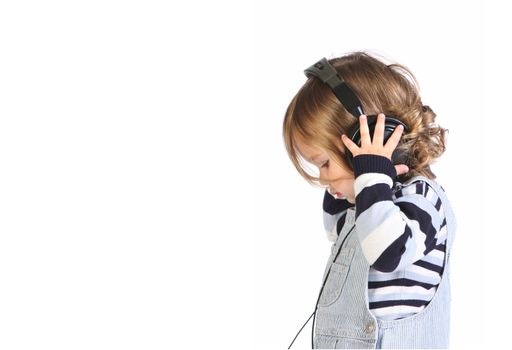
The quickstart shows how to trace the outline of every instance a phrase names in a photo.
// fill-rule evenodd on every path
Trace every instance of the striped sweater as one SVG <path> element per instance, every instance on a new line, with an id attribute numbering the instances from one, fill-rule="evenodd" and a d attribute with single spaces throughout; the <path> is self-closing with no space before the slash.
<path id="1" fill-rule="evenodd" d="M 446 221 L 441 200 L 430 186 L 425 181 L 417 180 L 405 186 L 396 180 L 396 170 L 389 159 L 382 156 L 365 154 L 354 157 L 355 193 L 355 206 L 357 231 L 362 250 L 370 266 L 368 281 L 368 291 L 369 309 L 376 317 L 387 320 L 404 318 L 420 312 L 431 300 L 441 279 L 446 243 Z M 324 197 L 323 208 L 324 224 L 329 240 L 335 241 L 343 226 L 347 209 L 354 205 L 345 200 L 336 199 L 326 191 Z"/>

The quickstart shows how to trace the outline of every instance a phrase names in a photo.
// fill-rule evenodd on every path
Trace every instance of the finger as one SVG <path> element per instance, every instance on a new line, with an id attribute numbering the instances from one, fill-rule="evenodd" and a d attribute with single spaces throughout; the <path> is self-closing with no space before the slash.
<path id="1" fill-rule="evenodd" d="M 398 125 L 400 126 L 396 127 L 394 131 L 390 137 L 387 141 L 386 145 L 384 147 L 388 152 L 392 153 L 399 143 L 400 141 L 401 136 L 403 132 L 403 125 Z"/>
<path id="2" fill-rule="evenodd" d="M 361 145 L 363 147 L 371 145 L 371 141 L 369 133 L 369 127 L 368 129 L 367 119 L 365 115 L 361 115 L 359 118 L 360 123 L 360 127 Z"/>
<path id="3" fill-rule="evenodd" d="M 400 175 L 407 173 L 409 170 L 408 166 L 404 164 L 399 164 L 395 166 L 396 172 L 397 172 L 397 176 Z"/>
<path id="4" fill-rule="evenodd" d="M 359 154 L 359 147 L 349 138 L 345 135 L 343 133 L 342 138 L 342 140 L 344 144 L 350 151 L 354 157 Z"/>
<path id="5" fill-rule="evenodd" d="M 384 132 L 385 116 L 383 113 L 380 113 L 377 118 L 377 121 L 372 141 L 373 144 L 379 145 L 383 145 Z"/>

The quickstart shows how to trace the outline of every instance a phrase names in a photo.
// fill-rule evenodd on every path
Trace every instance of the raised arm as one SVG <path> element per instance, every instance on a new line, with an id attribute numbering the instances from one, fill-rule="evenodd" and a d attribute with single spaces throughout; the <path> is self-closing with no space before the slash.
<path id="1" fill-rule="evenodd" d="M 441 203 L 434 191 L 426 182 L 413 183 L 397 192 L 393 201 L 393 181 L 396 176 L 396 171 L 390 160 L 383 156 L 368 154 L 363 154 L 354 157 L 354 165 L 356 205 L 356 222 L 358 235 L 363 252 L 369 264 L 377 270 L 385 272 L 390 272 L 411 264 L 422 258 L 444 239 L 440 229 L 442 222 Z"/>

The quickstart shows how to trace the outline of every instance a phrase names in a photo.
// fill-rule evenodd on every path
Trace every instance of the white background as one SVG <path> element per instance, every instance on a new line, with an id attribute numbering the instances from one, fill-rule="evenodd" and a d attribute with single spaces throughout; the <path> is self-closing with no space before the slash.
<path id="1" fill-rule="evenodd" d="M 484 180 L 488 168 L 483 161 L 488 157 L 482 136 L 483 121 L 492 122 L 494 108 L 484 107 L 484 46 L 491 37 L 484 33 L 484 8 L 480 2 L 435 1 L 423 2 L 399 1 L 319 1 L 290 4 L 275 2 L 256 5 L 257 20 L 255 24 L 255 82 L 256 90 L 255 153 L 256 157 L 255 226 L 255 345 L 264 348 L 270 344 L 286 348 L 314 309 L 332 242 L 327 241 L 322 221 L 322 203 L 324 190 L 312 187 L 301 178 L 287 157 L 282 138 L 282 122 L 286 108 L 291 99 L 306 80 L 303 70 L 323 57 L 331 58 L 356 50 L 369 50 L 409 67 L 419 81 L 423 103 L 431 106 L 437 114 L 437 122 L 449 130 L 446 152 L 432 167 L 437 179 L 446 190 L 458 219 L 458 227 L 452 261 L 452 318 L 451 345 L 454 349 L 482 347 L 488 343 L 493 333 L 484 333 L 491 322 L 487 313 L 491 305 L 490 298 L 506 297 L 499 288 L 490 292 L 487 269 L 494 266 L 485 262 L 485 243 L 500 233 L 487 230 L 483 211 L 490 207 L 492 215 L 497 205 L 483 194 L 489 189 Z M 292 346 L 298 348 L 310 348 L 312 319 Z M 488 17 L 487 26 L 493 25 L 492 17 Z M 488 49 L 487 53 L 494 59 L 494 53 Z"/>
<path id="2" fill-rule="evenodd" d="M 507 123 L 497 128 L 495 122 L 505 120 L 510 56 L 505 51 L 506 11 L 488 2 L 482 8 L 478 2 L 368 2 L 328 1 L 289 2 L 191 1 L 186 3 L 161 1 L 5 1 L 0 3 L 0 349 L 92 349 L 247 348 L 286 348 L 313 308 L 329 246 L 321 227 L 321 191 L 304 183 L 287 159 L 281 137 L 281 122 L 287 103 L 304 81 L 303 69 L 322 56 L 330 57 L 357 49 L 372 49 L 410 67 L 419 79 L 424 102 L 437 111 L 441 125 L 450 129 L 448 150 L 434 169 L 451 198 L 460 220 L 453 258 L 452 344 L 454 348 L 508 343 L 506 324 L 495 317 L 506 314 L 504 281 L 510 229 L 496 214 L 506 214 L 498 199 L 507 198 L 499 184 L 506 176 L 500 151 L 506 150 Z M 310 323 L 293 347 L 308 348 Z"/>

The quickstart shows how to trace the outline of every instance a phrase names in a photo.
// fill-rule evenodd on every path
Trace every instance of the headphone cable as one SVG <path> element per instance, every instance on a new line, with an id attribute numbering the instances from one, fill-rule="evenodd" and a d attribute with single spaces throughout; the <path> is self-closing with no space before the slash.
<path id="1" fill-rule="evenodd" d="M 312 314 L 308 319 L 305 324 L 304 324 L 296 335 L 294 339 L 292 341 L 288 348 L 289 349 L 290 349 L 296 339 L 302 330 L 306 325 L 314 314 L 316 313 L 316 308 L 315 310 Z"/>
<path id="2" fill-rule="evenodd" d="M 318 308 L 318 303 L 320 298 L 322 294 L 323 289 L 328 278 L 331 268 L 330 266 L 329 269 L 326 275 L 324 280 L 320 291 L 318 296 L 314 311 L 303 326 L 301 328 L 292 341 L 288 348 L 289 350 L 302 330 L 313 316 L 313 320 L 311 336 L 311 345 L 313 350 L 314 348 L 313 339 L 314 331 L 314 327 L 316 315 L 316 312 Z M 336 255 L 331 263 L 331 267 L 333 262 L 335 262 L 338 256 L 342 249 L 344 243 L 349 236 L 352 231 L 355 227 L 355 224 L 348 233 L 344 237 L 339 249 L 338 250 Z"/>

